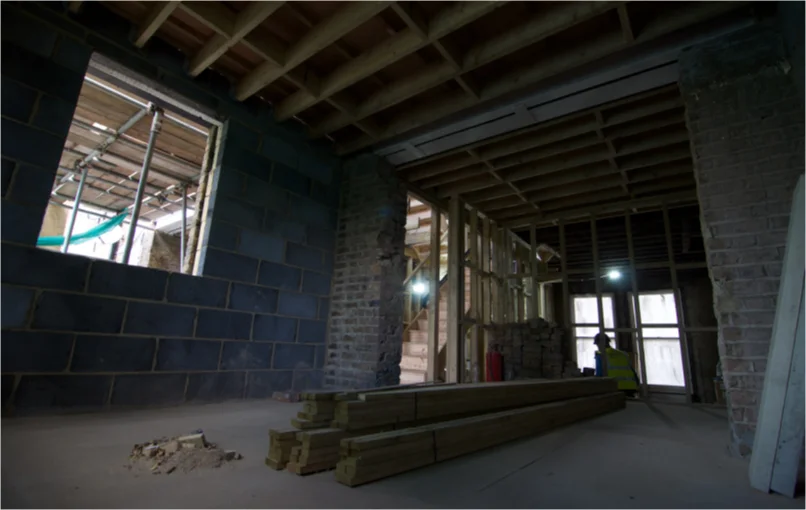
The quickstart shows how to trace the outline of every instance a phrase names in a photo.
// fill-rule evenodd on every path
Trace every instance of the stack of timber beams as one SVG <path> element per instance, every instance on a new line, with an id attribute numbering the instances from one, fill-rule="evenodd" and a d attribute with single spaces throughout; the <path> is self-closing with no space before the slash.
<path id="1" fill-rule="evenodd" d="M 589 418 L 625 407 L 624 395 L 616 390 L 601 394 L 530 406 L 389 432 L 344 439 L 340 445 L 341 458 L 336 469 L 336 478 L 338 482 L 352 487 L 380 479 L 517 439 L 537 434 L 584 419 Z M 617 386 L 613 380 L 612 391 Z"/>
<path id="2" fill-rule="evenodd" d="M 377 426 L 430 421 L 442 421 L 463 417 L 566 399 L 600 394 L 616 390 L 615 382 L 608 378 L 577 378 L 561 380 L 535 380 L 464 384 L 445 387 L 416 388 L 387 392 L 361 394 L 356 402 L 339 402 L 336 407 L 336 419 L 334 426 L 347 430 L 359 429 L 362 424 Z"/>
<path id="3" fill-rule="evenodd" d="M 270 430 L 270 450 L 266 465 L 304 475 L 337 468 L 337 479 L 350 487 L 474 451 L 623 407 L 623 396 L 617 392 L 617 382 L 609 378 L 576 378 L 578 379 L 514 381 L 491 383 L 382 388 L 349 392 L 322 392 L 304 395 L 303 409 L 292 422 L 293 428 Z M 545 410 L 546 419 L 535 417 Z M 526 428 L 519 426 L 522 421 L 529 424 Z"/>
<path id="4" fill-rule="evenodd" d="M 291 421 L 291 428 L 269 429 L 270 446 L 268 455 L 265 462 L 267 466 L 279 470 L 286 468 L 291 460 L 294 449 L 302 446 L 298 436 L 300 431 L 327 428 L 333 419 L 335 408 L 335 397 L 343 392 L 337 391 L 311 392 L 301 394 L 302 404 L 302 409 Z"/>
<path id="5" fill-rule="evenodd" d="M 428 382 L 403 386 L 391 386 L 362 390 L 340 390 L 308 392 L 301 394 L 302 408 L 291 421 L 291 427 L 274 429 L 269 429 L 270 445 L 265 464 L 273 469 L 280 470 L 285 469 L 300 475 L 313 473 L 334 468 L 339 459 L 339 443 L 343 438 L 355 436 L 360 432 L 348 433 L 340 428 L 331 428 L 334 423 L 335 412 L 337 404 L 357 400 L 361 394 L 390 391 L 420 387 L 434 386 Z M 364 427 L 360 434 L 367 434 L 393 429 L 389 426 L 383 427 Z"/>

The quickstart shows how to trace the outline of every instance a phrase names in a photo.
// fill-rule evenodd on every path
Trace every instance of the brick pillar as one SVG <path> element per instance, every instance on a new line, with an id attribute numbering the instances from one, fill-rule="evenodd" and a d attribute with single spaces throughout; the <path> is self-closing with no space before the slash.
<path id="1" fill-rule="evenodd" d="M 735 453 L 745 455 L 751 452 L 771 335 L 793 190 L 798 177 L 804 170 L 804 121 L 798 93 L 780 34 L 770 24 L 760 24 L 683 51 L 680 58 L 680 84 L 687 112 L 701 212 L 701 222 L 714 298 L 714 309 L 718 325 L 718 345 L 727 392 L 732 443 Z"/>
<path id="2" fill-rule="evenodd" d="M 331 308 L 331 330 L 325 376 L 325 386 L 359 388 L 399 384 L 403 321 L 403 306 L 402 283 L 405 277 L 404 251 L 406 211 L 406 192 L 390 166 L 375 155 L 362 155 L 345 164 L 337 236 L 333 293 Z"/>

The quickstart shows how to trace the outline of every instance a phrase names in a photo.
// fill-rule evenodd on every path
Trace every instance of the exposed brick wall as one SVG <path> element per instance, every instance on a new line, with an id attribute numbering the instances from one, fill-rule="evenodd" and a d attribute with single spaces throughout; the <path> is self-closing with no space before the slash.
<path id="1" fill-rule="evenodd" d="M 488 326 L 487 330 L 490 335 L 488 348 L 492 352 L 501 352 L 504 363 L 504 369 L 503 376 L 505 380 L 540 378 L 557 379 L 561 378 L 565 367 L 566 339 L 563 329 L 539 318 L 520 323 L 512 323 Z"/>
<path id="2" fill-rule="evenodd" d="M 322 386 L 341 164 L 325 145 L 310 143 L 302 128 L 292 123 L 276 125 L 266 104 L 259 101 L 239 103 L 228 96 L 229 82 L 209 71 L 192 80 L 184 73 L 185 60 L 176 50 L 154 38 L 140 51 L 129 42 L 134 27 L 96 2 L 85 2 L 79 15 L 66 14 L 65 3 L 2 3 L 2 350 L 3 405 L 8 409 L 97 408 L 267 397 L 275 390 L 316 388 Z M 226 120 L 227 135 L 209 209 L 200 278 L 33 249 L 90 54 L 97 50 L 147 79 L 168 87 Z"/>
<path id="3" fill-rule="evenodd" d="M 402 283 L 405 277 L 404 249 L 406 213 L 406 192 L 390 166 L 374 155 L 364 155 L 345 163 L 337 238 L 331 320 L 331 327 L 325 381 L 326 385 L 338 387 L 369 387 L 399 384 L 403 321 L 403 304 Z"/>
<path id="4" fill-rule="evenodd" d="M 772 25 L 761 24 L 686 50 L 680 57 L 680 83 L 686 107 L 701 209 L 701 221 L 714 297 L 714 308 L 719 330 L 719 350 L 727 392 L 733 445 L 737 453 L 744 455 L 751 451 L 773 322 L 793 188 L 804 169 L 804 120 L 798 90 L 788 73 L 793 68 L 786 58 L 782 38 Z"/>

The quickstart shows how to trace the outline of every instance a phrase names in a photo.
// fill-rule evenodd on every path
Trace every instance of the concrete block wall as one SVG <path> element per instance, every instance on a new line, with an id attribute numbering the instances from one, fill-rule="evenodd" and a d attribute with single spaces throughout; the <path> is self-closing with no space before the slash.
<path id="1" fill-rule="evenodd" d="M 406 209 L 406 191 L 389 165 L 375 155 L 363 155 L 345 163 L 337 237 L 331 313 L 331 327 L 325 375 L 325 386 L 359 388 L 399 384 L 403 321 L 403 281 L 405 277 L 405 261 L 404 256 Z"/>
<path id="2" fill-rule="evenodd" d="M 155 38 L 140 51 L 129 42 L 135 28 L 94 1 L 83 4 L 80 15 L 66 14 L 65 3 L 2 3 L 2 12 L 2 375 L 3 405 L 17 410 L 162 405 L 196 401 L 267 397 L 276 390 L 316 388 L 322 386 L 340 181 L 340 160 L 331 154 L 329 146 L 309 142 L 301 126 L 274 123 L 269 107 L 260 101 L 240 103 L 230 98 L 227 80 L 208 71 L 193 80 L 184 73 L 184 56 Z M 55 173 L 89 59 L 94 50 L 157 84 L 167 87 L 227 122 L 226 137 L 209 210 L 200 277 L 127 266 L 34 249 Z"/>
<path id="3" fill-rule="evenodd" d="M 719 351 L 726 387 L 733 446 L 737 454 L 744 455 L 751 452 L 772 329 L 794 184 L 804 170 L 804 122 L 800 94 L 790 74 L 793 68 L 786 55 L 782 37 L 772 24 L 761 24 L 688 49 L 680 57 L 680 84 L 686 108 L 701 210 L 701 221 L 714 297 L 714 308 L 719 330 Z"/>

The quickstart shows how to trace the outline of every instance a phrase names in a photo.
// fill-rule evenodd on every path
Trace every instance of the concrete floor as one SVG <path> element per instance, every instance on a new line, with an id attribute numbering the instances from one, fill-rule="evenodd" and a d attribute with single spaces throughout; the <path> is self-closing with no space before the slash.
<path id="1" fill-rule="evenodd" d="M 747 462 L 727 456 L 725 411 L 666 404 L 630 403 L 625 410 L 541 436 L 495 448 L 353 489 L 335 483 L 332 472 L 305 477 L 270 470 L 262 464 L 268 448 L 267 428 L 286 425 L 298 406 L 271 401 L 255 401 L 190 407 L 102 414 L 3 419 L 2 424 L 2 507 L 252 507 L 257 508 L 320 507 L 447 507 L 470 508 L 486 507 L 561 508 L 583 507 L 652 508 L 720 507 L 739 508 L 803 508 L 805 502 L 752 491 L 747 482 Z M 123 467 L 132 444 L 160 436 L 185 433 L 201 427 L 210 441 L 245 454 L 245 459 L 219 469 L 164 476 L 135 475 Z"/>

